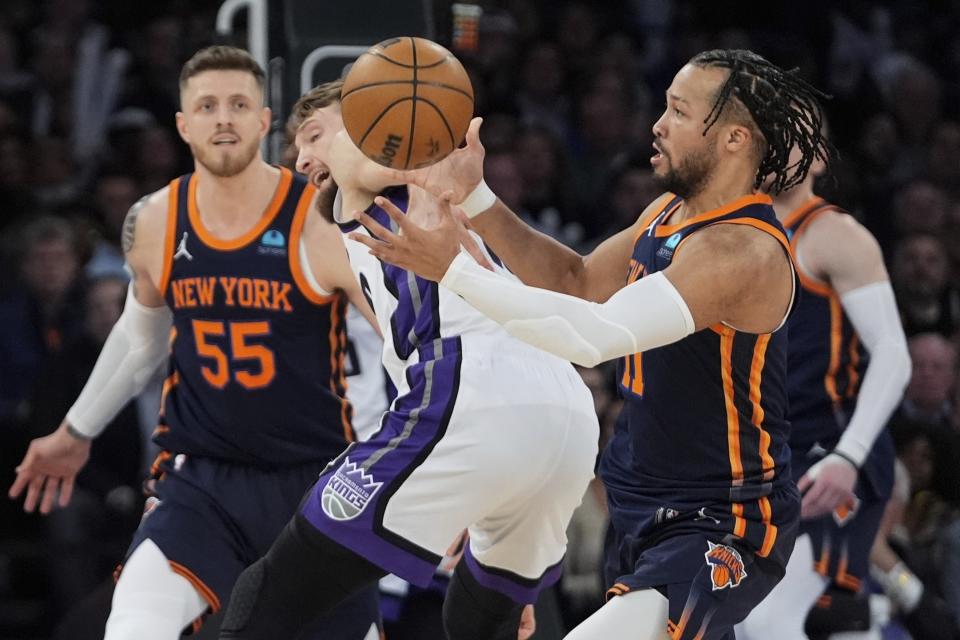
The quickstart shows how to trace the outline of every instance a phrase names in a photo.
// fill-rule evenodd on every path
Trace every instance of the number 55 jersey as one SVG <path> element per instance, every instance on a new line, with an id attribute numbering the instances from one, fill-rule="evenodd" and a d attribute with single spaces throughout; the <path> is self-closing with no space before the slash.
<path id="1" fill-rule="evenodd" d="M 203 225 L 196 204 L 197 175 L 189 174 L 171 182 L 163 275 L 159 287 L 173 313 L 169 375 L 164 383 L 159 425 L 153 439 L 164 451 L 268 467 L 332 459 L 353 439 L 350 404 L 343 398 L 346 390 L 344 363 L 346 336 L 344 318 L 346 299 L 342 294 L 320 295 L 305 263 L 301 234 L 315 191 L 304 179 L 283 168 L 279 185 L 263 217 L 248 233 L 231 240 L 216 239 Z"/>

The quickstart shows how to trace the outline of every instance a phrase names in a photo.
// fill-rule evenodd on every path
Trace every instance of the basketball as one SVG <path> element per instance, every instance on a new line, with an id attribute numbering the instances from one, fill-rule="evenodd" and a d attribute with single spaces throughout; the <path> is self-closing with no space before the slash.
<path id="1" fill-rule="evenodd" d="M 347 134 L 366 156 L 382 165 L 402 170 L 414 169 L 431 165 L 451 153 L 463 140 L 473 114 L 474 96 L 470 79 L 460 62 L 445 48 L 429 40 L 415 37 L 399 37 L 386 40 L 372 47 L 357 59 L 344 81 L 341 96 L 342 116 Z"/>

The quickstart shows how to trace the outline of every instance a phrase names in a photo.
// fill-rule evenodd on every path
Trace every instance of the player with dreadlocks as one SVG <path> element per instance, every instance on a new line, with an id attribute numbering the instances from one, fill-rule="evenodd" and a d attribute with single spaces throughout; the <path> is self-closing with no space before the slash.
<path id="1" fill-rule="evenodd" d="M 667 192 L 644 209 L 634 225 L 610 238 L 585 258 L 525 225 L 483 184 L 479 121 L 472 122 L 465 147 L 431 168 L 393 176 L 441 195 L 443 217 L 428 231 L 380 199 L 377 203 L 401 230 L 395 234 L 364 213 L 356 216 L 370 233 L 355 235 L 378 257 L 441 283 L 523 340 L 587 367 L 618 358 L 618 379 L 625 404 L 613 438 L 603 454 L 599 472 L 607 488 L 612 526 L 607 556 L 608 603 L 567 637 L 576 640 L 726 638 L 782 577 L 798 528 L 801 500 L 790 474 L 786 390 L 786 335 L 783 326 L 792 309 L 798 284 L 786 235 L 761 184 L 775 192 L 803 181 L 815 159 L 828 163 L 833 153 L 820 131 L 820 93 L 797 76 L 748 51 L 726 50 L 698 54 L 677 73 L 666 93 L 665 111 L 654 125 L 653 172 Z M 443 204 L 456 202 L 474 230 L 524 284 L 488 271 L 460 252 L 454 231 L 466 220 Z M 789 161 L 795 147 L 800 159 Z"/>

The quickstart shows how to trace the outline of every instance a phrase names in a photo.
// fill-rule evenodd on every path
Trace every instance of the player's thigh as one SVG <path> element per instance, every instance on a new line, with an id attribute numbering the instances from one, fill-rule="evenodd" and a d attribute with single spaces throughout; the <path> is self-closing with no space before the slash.
<path id="1" fill-rule="evenodd" d="M 535 483 L 536 490 L 517 493 L 514 499 L 503 502 L 469 527 L 470 541 L 467 552 L 470 569 L 476 572 L 516 576 L 517 584 L 526 584 L 530 590 L 523 602 L 534 602 L 537 591 L 556 581 L 567 544 L 566 531 L 574 511 L 581 503 L 593 474 L 596 446 L 588 415 L 573 416 L 573 425 L 564 433 L 557 424 L 557 435 L 564 443 L 548 471 L 527 480 Z"/>
<path id="2" fill-rule="evenodd" d="M 748 615 L 736 628 L 737 640 L 764 640 L 769 637 L 771 628 L 776 628 L 779 637 L 785 640 L 806 640 L 807 636 L 803 629 L 808 612 L 828 585 L 828 579 L 814 571 L 814 554 L 809 535 L 801 535 L 797 539 L 783 578 L 772 590 Z"/>

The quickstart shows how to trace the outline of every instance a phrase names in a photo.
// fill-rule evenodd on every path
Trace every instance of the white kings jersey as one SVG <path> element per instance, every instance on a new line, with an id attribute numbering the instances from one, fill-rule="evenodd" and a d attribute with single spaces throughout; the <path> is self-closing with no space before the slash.
<path id="1" fill-rule="evenodd" d="M 349 305 L 347 312 L 347 360 L 346 375 L 348 379 L 347 397 L 353 407 L 353 426 L 359 440 L 366 440 L 379 429 L 380 418 L 388 406 L 388 397 L 386 375 L 381 362 L 383 341 L 355 306 Z"/>
<path id="2" fill-rule="evenodd" d="M 344 236 L 351 265 L 364 293 L 375 312 L 384 339 L 383 364 L 400 396 L 409 389 L 403 373 L 406 367 L 420 360 L 419 348 L 428 346 L 442 338 L 460 338 L 468 349 L 470 342 L 483 342 L 486 348 L 492 348 L 499 342 L 505 350 L 522 344 L 511 336 L 498 324 L 482 315 L 460 297 L 435 283 L 418 277 L 412 273 L 379 260 L 370 254 L 366 246 Z M 339 193 L 334 205 L 334 216 L 344 234 L 358 232 L 373 235 L 355 220 L 343 221 Z M 400 186 L 387 188 L 382 194 L 403 211 L 407 211 L 408 187 Z M 366 212 L 382 225 L 396 231 L 396 226 L 381 207 L 371 204 Z M 475 236 L 496 270 L 502 274 L 515 279 L 492 252 Z"/>

